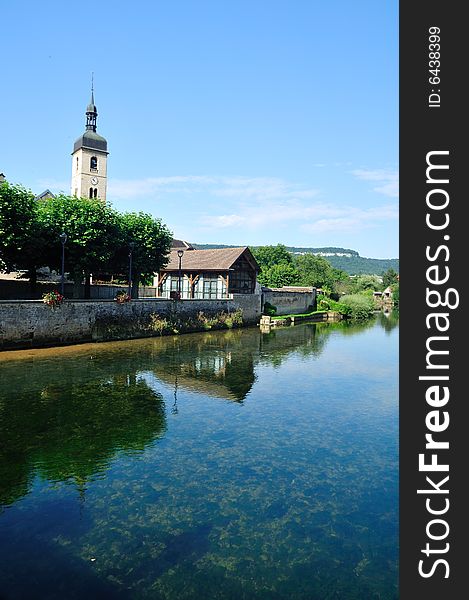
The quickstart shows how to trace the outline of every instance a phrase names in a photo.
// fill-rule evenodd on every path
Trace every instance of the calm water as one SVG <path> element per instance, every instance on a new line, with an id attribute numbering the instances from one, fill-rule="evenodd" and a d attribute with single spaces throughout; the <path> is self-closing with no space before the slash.
<path id="1" fill-rule="evenodd" d="M 261 334 L 257 328 L 16 353 L 0 354 L 0 599 L 42 599 L 269 600 L 396 599 L 398 568 L 398 479 L 397 318 L 381 315 L 365 325 L 330 324 L 302 325 Z"/>

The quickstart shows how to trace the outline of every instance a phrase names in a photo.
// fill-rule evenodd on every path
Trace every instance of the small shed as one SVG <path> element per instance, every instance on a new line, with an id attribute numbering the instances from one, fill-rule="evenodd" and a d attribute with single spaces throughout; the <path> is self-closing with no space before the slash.
<path id="1" fill-rule="evenodd" d="M 383 292 L 383 297 L 386 298 L 392 298 L 392 289 L 389 285 Z"/>
<path id="2" fill-rule="evenodd" d="M 222 248 L 202 250 L 190 249 L 173 249 L 170 254 L 168 265 L 158 273 L 156 284 L 159 296 L 169 298 L 180 297 L 184 299 L 206 299 L 227 298 L 234 294 L 251 294 L 255 292 L 257 275 L 260 269 L 258 264 L 248 247 L 238 247 L 234 248 Z"/>

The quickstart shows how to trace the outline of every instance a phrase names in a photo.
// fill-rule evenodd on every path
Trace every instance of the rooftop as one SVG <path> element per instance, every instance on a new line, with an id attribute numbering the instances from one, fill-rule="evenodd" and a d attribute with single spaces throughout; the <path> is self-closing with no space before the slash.
<path id="1" fill-rule="evenodd" d="M 197 250 L 189 250 L 185 251 L 182 257 L 181 264 L 182 270 L 186 271 L 190 270 L 199 271 L 228 271 L 243 254 L 257 271 L 258 266 L 248 247 L 246 247 Z M 171 251 L 169 263 L 162 271 L 179 271 L 179 258 L 176 249 Z"/>

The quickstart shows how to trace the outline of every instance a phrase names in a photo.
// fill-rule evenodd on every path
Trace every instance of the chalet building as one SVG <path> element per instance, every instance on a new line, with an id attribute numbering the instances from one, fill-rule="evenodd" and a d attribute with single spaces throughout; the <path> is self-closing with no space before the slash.
<path id="1" fill-rule="evenodd" d="M 160 297 L 175 298 L 180 297 L 184 299 L 204 299 L 229 298 L 233 294 L 254 294 L 256 287 L 256 278 L 259 271 L 259 266 L 248 247 L 210 249 L 204 250 L 189 249 L 176 246 L 174 242 L 168 265 L 158 273 L 155 283 Z"/>

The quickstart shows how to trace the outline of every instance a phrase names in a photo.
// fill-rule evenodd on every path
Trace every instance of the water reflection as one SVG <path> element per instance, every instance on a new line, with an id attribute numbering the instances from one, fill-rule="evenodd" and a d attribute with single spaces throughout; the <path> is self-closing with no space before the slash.
<path id="1" fill-rule="evenodd" d="M 145 381 L 137 378 L 134 371 L 118 375 L 114 373 L 102 379 L 88 381 L 84 370 L 65 371 L 57 374 L 54 382 L 48 383 L 49 377 L 41 378 L 40 369 L 36 369 L 21 389 L 14 389 L 1 404 L 0 437 L 0 504 L 7 505 L 28 493 L 35 474 L 52 482 L 75 481 L 82 497 L 88 479 L 105 470 L 117 452 L 132 453 L 142 452 L 147 445 L 163 435 L 166 428 L 165 413 L 161 395 L 149 388 Z M 61 384 L 56 380 L 62 376 L 66 381 Z"/>
<path id="2" fill-rule="evenodd" d="M 360 324 L 340 323 L 305 324 L 261 333 L 257 328 L 4 354 L 0 356 L 0 470 L 1 500 L 6 506 L 0 517 L 0 597 L 37 599 L 90 598 L 214 599 L 295 600 L 335 598 L 397 600 L 397 464 L 396 319 L 378 314 L 375 320 Z"/>
<path id="3" fill-rule="evenodd" d="M 250 392 L 256 380 L 256 366 L 270 364 L 277 368 L 294 352 L 304 356 L 320 356 L 332 332 L 348 335 L 355 335 L 376 325 L 375 319 L 352 324 L 346 321 L 335 323 L 307 324 L 295 327 L 274 328 L 268 333 L 261 333 L 256 328 L 142 340 L 59 349 L 56 353 L 64 355 L 62 361 L 51 350 L 31 352 L 5 353 L 1 371 L 0 386 L 5 400 L 0 400 L 0 504 L 7 505 L 28 493 L 35 475 L 50 481 L 74 481 L 81 495 L 86 489 L 86 480 L 104 471 L 118 452 L 142 452 L 147 446 L 163 436 L 166 430 L 165 408 L 162 395 L 145 379 L 145 373 L 152 373 L 157 379 L 173 389 L 172 414 L 179 414 L 177 391 L 182 390 L 242 403 Z M 377 321 L 387 333 L 398 326 L 398 312 L 377 314 Z"/>

